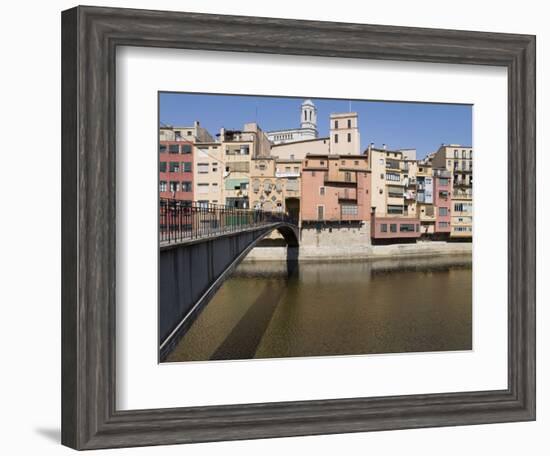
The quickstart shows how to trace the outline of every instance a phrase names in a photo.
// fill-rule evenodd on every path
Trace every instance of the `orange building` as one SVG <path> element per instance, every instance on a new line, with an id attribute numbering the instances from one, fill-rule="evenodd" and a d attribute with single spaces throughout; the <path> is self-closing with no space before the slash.
<path id="1" fill-rule="evenodd" d="M 302 202 L 301 211 L 301 219 L 302 225 L 310 223 L 329 222 L 361 222 L 370 220 L 370 173 L 366 156 L 360 155 L 317 155 L 307 154 L 303 163 L 301 189 Z"/>

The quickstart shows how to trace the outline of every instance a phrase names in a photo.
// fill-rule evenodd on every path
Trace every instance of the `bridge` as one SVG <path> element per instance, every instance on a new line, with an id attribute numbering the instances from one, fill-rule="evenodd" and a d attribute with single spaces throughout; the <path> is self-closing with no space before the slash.
<path id="1" fill-rule="evenodd" d="M 298 256 L 299 233 L 296 221 L 284 213 L 241 209 L 214 204 L 161 199 L 159 209 L 160 243 L 159 266 L 159 336 L 160 360 L 164 360 L 183 336 L 228 276 L 257 243 L 272 232 L 277 230 L 287 243 L 287 263 L 291 268 Z"/>

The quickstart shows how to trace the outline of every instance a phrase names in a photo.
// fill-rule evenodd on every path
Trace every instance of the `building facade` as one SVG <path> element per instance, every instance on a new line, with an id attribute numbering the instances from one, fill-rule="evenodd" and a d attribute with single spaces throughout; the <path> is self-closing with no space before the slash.
<path id="1" fill-rule="evenodd" d="M 405 157 L 410 156 L 398 150 L 393 151 L 384 149 L 379 149 L 369 146 L 366 153 L 371 171 L 372 204 L 371 223 L 371 238 L 373 242 L 387 242 L 392 239 L 402 240 L 407 239 L 414 240 L 421 236 L 418 203 L 417 172 L 416 163 Z"/>
<path id="2" fill-rule="evenodd" d="M 161 198 L 168 198 L 177 200 L 190 202 L 194 200 L 193 183 L 193 167 L 194 143 L 182 140 L 176 141 L 161 141 L 159 147 L 159 194 Z"/>
<path id="3" fill-rule="evenodd" d="M 307 155 L 302 170 L 301 193 L 302 204 L 301 209 L 301 223 L 346 222 L 362 222 L 370 220 L 370 173 L 368 167 L 367 157 L 363 155 L 352 155 L 341 156 L 330 154 L 326 155 Z"/>
<path id="4" fill-rule="evenodd" d="M 194 166 L 193 165 L 194 174 L 194 193 L 195 199 L 198 203 L 203 205 L 210 204 L 225 204 L 223 189 L 223 178 L 225 166 L 224 165 L 222 144 L 214 142 L 195 143 Z"/>
<path id="5" fill-rule="evenodd" d="M 452 185 L 451 202 L 451 225 L 450 238 L 458 240 L 468 240 L 472 238 L 473 230 L 473 207 L 472 203 L 473 173 L 473 151 L 471 147 L 452 144 L 450 145 L 442 145 L 433 156 L 432 160 L 433 166 L 440 169 L 444 169 L 450 173 Z"/>
<path id="6" fill-rule="evenodd" d="M 357 113 L 351 112 L 346 113 L 334 113 L 330 115 L 330 153 L 337 155 L 360 155 L 360 136 L 358 126 L 358 117 Z"/>

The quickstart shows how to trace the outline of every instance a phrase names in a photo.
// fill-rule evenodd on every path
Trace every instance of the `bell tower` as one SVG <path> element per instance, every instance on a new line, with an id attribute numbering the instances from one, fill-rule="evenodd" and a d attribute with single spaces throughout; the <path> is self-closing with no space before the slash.
<path id="1" fill-rule="evenodd" d="M 307 99 L 302 103 L 301 108 L 301 129 L 309 129 L 315 131 L 315 137 L 317 137 L 317 110 L 315 106 L 311 100 Z"/>

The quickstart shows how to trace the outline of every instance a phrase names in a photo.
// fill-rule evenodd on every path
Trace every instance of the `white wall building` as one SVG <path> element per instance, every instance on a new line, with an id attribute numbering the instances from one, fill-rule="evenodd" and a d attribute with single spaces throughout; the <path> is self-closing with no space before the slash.
<path id="1" fill-rule="evenodd" d="M 301 104 L 300 119 L 300 128 L 271 131 L 266 133 L 269 140 L 272 144 L 290 143 L 300 141 L 316 139 L 318 137 L 317 124 L 317 110 L 314 104 L 311 100 L 307 99 Z"/>

